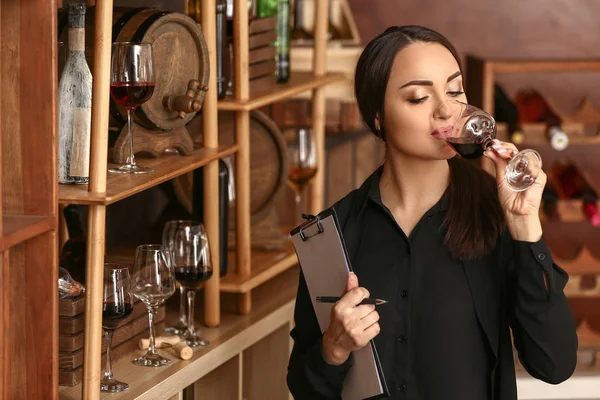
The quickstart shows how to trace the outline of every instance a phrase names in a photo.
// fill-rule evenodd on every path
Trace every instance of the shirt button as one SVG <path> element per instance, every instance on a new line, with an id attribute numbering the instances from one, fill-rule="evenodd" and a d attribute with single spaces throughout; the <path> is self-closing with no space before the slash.
<path id="1" fill-rule="evenodd" d="M 406 341 L 406 337 L 403 335 L 401 335 L 398 339 L 399 342 L 401 343 L 405 343 Z"/>
<path id="2" fill-rule="evenodd" d="M 406 290 L 402 290 L 400 294 L 402 298 L 406 298 L 407 296 L 407 292 Z"/>
<path id="3" fill-rule="evenodd" d="M 545 253 L 544 253 L 539 253 L 537 256 L 538 259 L 543 261 L 544 259 L 545 261 L 546 255 Z"/>
<path id="4" fill-rule="evenodd" d="M 397 390 L 401 392 L 404 392 L 406 389 L 406 385 L 404 384 L 400 384 L 397 386 Z"/>

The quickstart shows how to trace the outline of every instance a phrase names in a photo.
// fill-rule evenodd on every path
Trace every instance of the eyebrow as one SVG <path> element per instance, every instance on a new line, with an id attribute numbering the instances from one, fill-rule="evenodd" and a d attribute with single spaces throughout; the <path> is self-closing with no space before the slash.
<path id="1" fill-rule="evenodd" d="M 400 87 L 400 89 L 410 86 L 416 85 L 421 86 L 433 86 L 433 82 L 428 80 L 414 80 L 407 83 Z M 448 77 L 447 82 L 449 82 L 458 77 L 462 75 L 460 71 L 457 71 Z"/>

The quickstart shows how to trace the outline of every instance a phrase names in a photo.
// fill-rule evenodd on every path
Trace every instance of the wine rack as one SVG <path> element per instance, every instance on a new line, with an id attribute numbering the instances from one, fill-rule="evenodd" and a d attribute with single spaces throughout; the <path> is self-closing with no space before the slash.
<path id="1" fill-rule="evenodd" d="M 551 221 L 541 212 L 544 234 L 555 262 L 569 273 L 570 279 L 565 291 L 578 324 L 578 335 L 580 339 L 580 351 L 588 351 L 595 355 L 600 349 L 600 318 L 595 311 L 600 307 L 600 255 L 596 250 L 600 241 L 600 228 L 591 227 L 582 210 L 583 200 L 559 198 L 556 207 L 559 221 Z M 596 193 L 600 193 L 600 159 L 597 155 L 600 150 L 600 112 L 586 96 L 573 114 L 566 115 L 558 110 L 552 110 L 561 117 L 561 128 L 569 137 L 569 147 L 562 151 L 553 150 L 546 136 L 547 125 L 541 123 L 528 123 L 520 126 L 525 140 L 516 146 L 520 149 L 530 148 L 539 152 L 543 161 L 543 168 L 548 176 L 548 182 L 554 182 L 552 168 L 555 163 L 565 161 L 575 165 L 587 183 L 593 188 Z M 523 74 L 573 72 L 600 72 L 600 60 L 507 60 L 485 59 L 468 54 L 467 59 L 466 84 L 467 96 L 470 103 L 480 107 L 490 114 L 494 115 L 494 86 L 499 75 L 508 74 Z M 505 141 L 511 141 L 506 124 L 498 123 L 498 139 Z M 494 167 L 488 159 L 482 161 L 482 167 L 494 174 Z M 590 134 L 585 131 L 594 126 L 596 130 Z"/>

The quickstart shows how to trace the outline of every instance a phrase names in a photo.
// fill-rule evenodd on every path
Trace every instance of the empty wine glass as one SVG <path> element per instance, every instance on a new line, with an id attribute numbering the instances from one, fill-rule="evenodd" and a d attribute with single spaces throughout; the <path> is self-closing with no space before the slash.
<path id="1" fill-rule="evenodd" d="M 289 163 L 288 180 L 288 185 L 295 191 L 296 219 L 298 223 L 300 219 L 300 215 L 299 211 L 301 196 L 307 186 L 317 173 L 317 153 L 316 144 L 310 129 L 301 128 L 294 131 L 294 136 L 292 140 L 287 143 L 287 150 Z"/>
<path id="2" fill-rule="evenodd" d="M 111 357 L 111 347 L 113 332 L 116 328 L 120 326 L 133 311 L 133 302 L 131 297 L 130 274 L 128 267 L 120 264 L 104 263 L 103 303 L 102 322 L 104 335 L 106 340 L 106 362 L 104 376 L 100 382 L 101 392 L 120 392 L 128 389 L 129 385 L 115 379 L 112 372 Z"/>
<path id="3" fill-rule="evenodd" d="M 196 292 L 201 283 L 209 279 L 212 275 L 213 271 L 207 234 L 204 229 L 202 224 L 195 225 L 180 225 L 174 232 L 172 247 L 172 253 L 176 279 L 187 292 L 188 306 L 187 329 L 183 336 L 183 340 L 191 347 L 208 346 L 209 342 L 200 338 L 195 328 L 194 319 L 194 303 Z"/>
<path id="4" fill-rule="evenodd" d="M 133 114 L 136 108 L 150 99 L 154 91 L 155 84 L 152 59 L 152 46 L 148 43 L 117 42 L 113 44 L 112 52 L 110 90 L 112 96 L 115 101 L 125 107 L 127 111 L 127 118 L 130 146 L 130 153 L 125 164 L 115 168 L 110 168 L 109 171 L 115 173 L 138 174 L 153 172 L 152 168 L 137 165 L 134 156 L 133 141 Z"/>
<path id="5" fill-rule="evenodd" d="M 433 133 L 434 137 L 445 141 L 453 147 L 460 156 L 467 159 L 474 159 L 480 157 L 492 144 L 492 140 L 496 138 L 496 124 L 494 118 L 489 114 L 474 106 L 454 100 L 442 104 L 445 110 L 437 109 L 448 116 L 447 125 L 438 129 Z M 527 149 L 514 154 L 506 166 L 505 179 L 512 191 L 524 191 L 534 183 L 542 168 L 541 156 L 535 150 Z"/>
<path id="6" fill-rule="evenodd" d="M 149 315 L 149 344 L 147 353 L 143 356 L 133 359 L 133 364 L 140 366 L 161 366 L 169 364 L 172 361 L 161 356 L 156 353 L 154 336 L 155 338 L 154 326 L 157 310 L 166 300 L 174 294 L 175 290 L 175 281 L 173 272 L 171 255 L 168 249 L 161 245 L 143 245 L 137 247 L 135 253 L 132 286 L 132 293 L 146 305 Z"/>
<path id="7" fill-rule="evenodd" d="M 186 307 L 187 301 L 186 292 L 186 288 L 180 284 L 180 311 L 178 319 L 174 326 L 170 326 L 164 329 L 166 332 L 178 335 L 183 335 L 187 329 L 187 318 Z M 196 223 L 190 220 L 171 220 L 166 223 L 163 229 L 162 238 L 162 244 L 170 250 L 172 251 L 173 241 L 175 232 L 179 227 L 195 225 Z"/>

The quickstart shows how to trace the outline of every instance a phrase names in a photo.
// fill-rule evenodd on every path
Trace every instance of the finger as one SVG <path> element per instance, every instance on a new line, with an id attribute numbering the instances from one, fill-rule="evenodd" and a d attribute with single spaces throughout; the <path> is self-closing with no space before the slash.
<path id="1" fill-rule="evenodd" d="M 379 313 L 377 311 L 373 311 L 360 320 L 360 326 L 362 326 L 364 331 L 366 329 L 375 323 L 379 321 L 380 317 Z"/>
<path id="2" fill-rule="evenodd" d="M 356 307 L 355 308 L 353 312 L 357 319 L 362 319 L 371 313 L 375 310 L 375 305 L 360 305 Z"/>
<path id="3" fill-rule="evenodd" d="M 343 293 L 346 293 L 355 288 L 358 287 L 358 279 L 356 275 L 352 272 L 348 275 L 348 277 L 345 292 Z"/>
<path id="4" fill-rule="evenodd" d="M 355 308 L 357 304 L 359 304 L 363 299 L 368 298 L 370 294 L 368 290 L 362 287 L 356 287 L 344 295 L 338 302 L 342 308 Z"/>
<path id="5" fill-rule="evenodd" d="M 510 143 L 498 141 L 497 139 L 493 139 L 491 147 L 495 153 L 499 155 L 501 158 L 508 159 L 512 158 L 518 151 L 516 147 Z"/>
<path id="6" fill-rule="evenodd" d="M 364 330 L 363 334 L 363 338 L 368 341 L 372 339 L 378 335 L 380 331 L 380 326 L 378 322 L 376 322 L 370 326 L 366 329 Z"/>

